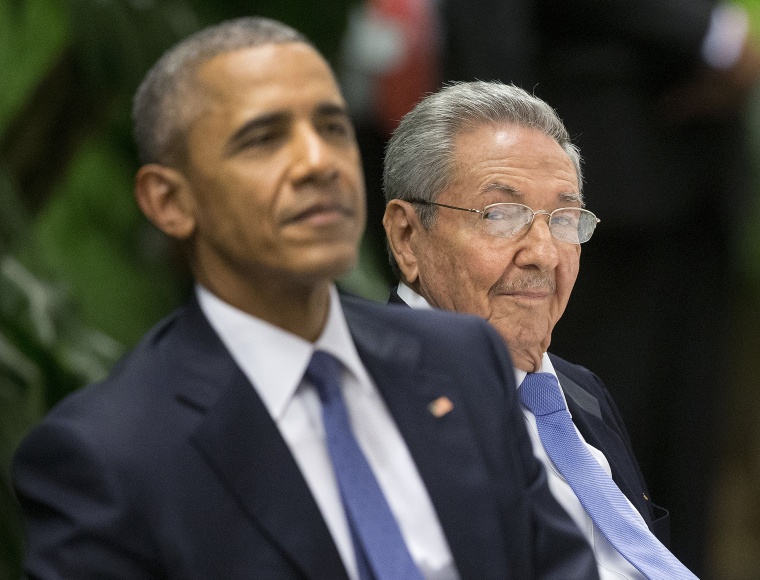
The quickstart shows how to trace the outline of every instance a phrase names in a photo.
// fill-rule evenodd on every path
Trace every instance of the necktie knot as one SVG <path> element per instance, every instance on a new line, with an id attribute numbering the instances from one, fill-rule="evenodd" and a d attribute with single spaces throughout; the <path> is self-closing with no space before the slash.
<path id="1" fill-rule="evenodd" d="M 542 416 L 549 415 L 558 411 L 565 409 L 565 403 L 556 377 L 550 373 L 528 373 L 518 389 L 519 396 L 522 403 L 536 416 Z"/>
<path id="2" fill-rule="evenodd" d="M 341 375 L 342 368 L 340 362 L 332 355 L 323 351 L 315 351 L 312 356 L 306 371 L 305 376 L 315 387 L 323 404 L 332 399 L 335 395 L 340 393 Z"/>

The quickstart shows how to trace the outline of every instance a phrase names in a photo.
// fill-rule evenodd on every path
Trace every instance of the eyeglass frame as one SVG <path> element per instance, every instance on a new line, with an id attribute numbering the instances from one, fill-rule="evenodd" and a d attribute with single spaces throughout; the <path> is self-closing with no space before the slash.
<path id="1" fill-rule="evenodd" d="M 484 206 L 482 209 L 465 208 L 434 202 L 420 198 L 412 198 L 404 200 L 410 203 L 436 206 L 479 214 L 481 223 L 486 211 L 493 206 L 502 205 L 509 205 L 522 206 L 532 212 L 531 220 L 525 225 L 527 233 L 535 220 L 536 215 L 545 215 L 549 218 L 546 222 L 550 224 L 552 215 L 556 212 L 564 210 L 576 210 L 584 212 L 590 215 L 595 219 L 594 228 L 602 221 L 592 212 L 584 208 L 574 207 L 568 207 L 556 208 L 550 212 L 546 210 L 534 210 L 527 205 L 514 202 L 498 202 Z M 581 242 L 572 242 L 558 238 L 552 233 L 553 238 L 566 243 L 570 243 L 579 245 L 588 242 L 593 235 L 593 229 L 588 239 Z M 498 236 L 490 234 L 503 239 L 510 239 L 518 236 Z M 551 234 L 551 225 L 549 228 Z"/>

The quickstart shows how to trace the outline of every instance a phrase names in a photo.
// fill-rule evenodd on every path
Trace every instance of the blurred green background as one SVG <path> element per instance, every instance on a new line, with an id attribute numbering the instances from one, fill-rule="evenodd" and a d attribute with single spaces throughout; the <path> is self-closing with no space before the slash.
<path id="1" fill-rule="evenodd" d="M 253 13 L 280 19 L 306 33 L 330 60 L 336 57 L 350 0 L 332 0 L 328 2 L 267 0 L 257 2 L 198 0 L 0 0 L 0 477 L 0 579 L 20 578 L 21 536 L 17 507 L 9 485 L 8 468 L 13 451 L 24 433 L 64 394 L 104 375 L 114 360 L 183 299 L 189 283 L 173 249 L 142 216 L 132 198 L 132 179 L 137 168 L 129 115 L 131 98 L 142 76 L 166 48 L 190 33 L 212 22 Z M 346 281 L 361 292 L 363 275 L 355 273 Z"/>
<path id="2" fill-rule="evenodd" d="M 144 220 L 132 198 L 132 179 L 137 168 L 128 113 L 132 95 L 145 70 L 174 42 L 211 22 L 254 13 L 280 19 L 305 32 L 336 66 L 340 41 L 353 0 L 269 0 L 246 2 L 235 0 L 0 0 L 0 477 L 0 579 L 19 578 L 22 543 L 17 509 L 7 471 L 12 453 L 24 433 L 64 394 L 104 375 L 110 365 L 150 327 L 182 300 L 190 284 L 173 247 Z M 756 416 L 760 403 L 756 383 L 760 346 L 760 196 L 755 196 L 736 244 L 736 258 L 743 274 L 742 302 L 737 308 L 735 345 L 740 363 L 738 383 L 751 386 L 735 390 L 737 414 L 727 437 L 743 441 L 742 448 L 728 458 L 726 470 L 744 477 L 724 477 L 725 494 L 719 500 L 720 513 L 743 514 L 744 522 L 729 535 L 720 526 L 715 558 L 740 563 L 735 578 L 759 578 L 757 521 L 747 519 L 747 502 L 757 505 L 760 438 Z M 367 297 L 384 300 L 386 289 L 382 271 L 369 257 L 342 284 Z M 754 150 L 760 167 L 760 95 L 749 107 Z M 760 23 L 760 0 L 745 0 L 755 24 Z"/>

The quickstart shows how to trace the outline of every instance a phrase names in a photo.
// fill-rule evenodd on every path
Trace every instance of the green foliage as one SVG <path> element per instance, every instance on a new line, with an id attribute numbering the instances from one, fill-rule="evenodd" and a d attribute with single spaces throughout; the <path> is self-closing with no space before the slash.
<path id="1" fill-rule="evenodd" d="M 84 325 L 76 308 L 60 284 L 42 281 L 10 253 L 11 248 L 18 248 L 30 243 L 32 230 L 30 217 L 18 198 L 16 189 L 6 173 L 0 173 L 0 265 L 0 578 L 20 577 L 20 565 L 22 546 L 18 508 L 11 489 L 8 470 L 13 452 L 24 434 L 59 399 L 84 384 L 102 378 L 123 350 L 120 344 L 104 334 Z M 25 252 L 30 263 L 41 268 L 42 261 L 28 247 Z"/>
<path id="2" fill-rule="evenodd" d="M 14 450 L 25 432 L 48 409 L 62 397 L 85 383 L 102 378 L 122 351 L 120 345 L 105 335 L 82 325 L 60 287 L 39 280 L 10 255 L 0 256 L 0 463 L 3 467 L 0 496 L 0 576 L 6 578 L 17 575 L 21 544 L 17 510 L 10 486 L 7 469 Z"/>
<path id="3" fill-rule="evenodd" d="M 72 159 L 64 179 L 53 189 L 46 206 L 37 216 L 33 228 L 35 262 L 27 253 L 20 253 L 24 262 L 32 264 L 66 285 L 74 302 L 79 305 L 83 321 L 128 345 L 134 344 L 144 332 L 180 301 L 183 289 L 181 269 L 172 265 L 173 249 L 166 238 L 153 229 L 139 211 L 132 195 L 133 163 L 106 138 L 99 136 L 86 140 Z"/>
<path id="4" fill-rule="evenodd" d="M 179 299 L 181 274 L 168 274 L 170 250 L 140 216 L 131 195 L 134 155 L 129 140 L 129 102 L 138 79 L 166 46 L 199 26 L 186 3 L 163 3 L 152 11 L 136 2 L 30 0 L 23 2 L 0 2 L 0 141 L 2 145 L 0 156 L 0 578 L 21 577 L 22 542 L 19 515 L 8 474 L 12 453 L 27 430 L 60 398 L 85 384 L 101 378 L 124 349 L 121 345 L 131 343 Z"/>
<path id="5" fill-rule="evenodd" d="M 51 66 L 65 45 L 67 38 L 66 20 L 60 2 L 53 0 L 29 0 L 22 2 L 0 1 L 0 87 L 0 128 L 4 128 L 10 118 L 21 106 L 39 79 Z"/>
<path id="6" fill-rule="evenodd" d="M 737 239 L 735 240 L 737 264 L 748 282 L 756 287 L 760 287 L 760 197 L 758 193 L 760 189 L 760 87 L 757 87 L 751 95 L 746 108 L 752 187 L 753 196 L 749 199 L 747 207 L 743 209 L 741 221 L 739 225 Z M 750 21 L 750 32 L 760 43 L 760 0 L 739 0 L 737 3 L 742 5 L 747 11 Z"/>

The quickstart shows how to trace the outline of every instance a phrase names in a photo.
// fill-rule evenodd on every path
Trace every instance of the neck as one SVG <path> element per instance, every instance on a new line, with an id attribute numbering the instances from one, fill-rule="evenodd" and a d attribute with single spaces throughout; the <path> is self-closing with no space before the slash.
<path id="1" fill-rule="evenodd" d="M 543 351 L 541 348 L 529 349 L 513 349 L 509 349 L 513 364 L 516 368 L 530 373 L 539 371 L 542 365 Z"/>
<path id="2" fill-rule="evenodd" d="M 238 309 L 311 342 L 315 342 L 324 329 L 329 311 L 331 280 L 309 281 L 277 280 L 262 278 L 252 283 L 248 281 L 244 284 L 225 284 L 208 277 L 196 276 L 199 282 L 218 297 Z"/>

